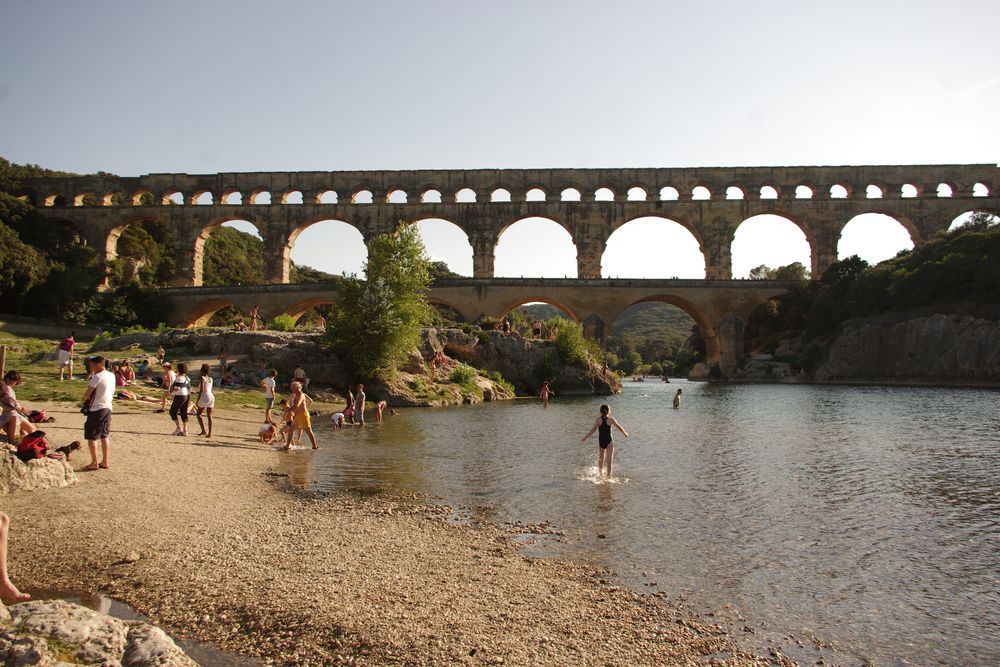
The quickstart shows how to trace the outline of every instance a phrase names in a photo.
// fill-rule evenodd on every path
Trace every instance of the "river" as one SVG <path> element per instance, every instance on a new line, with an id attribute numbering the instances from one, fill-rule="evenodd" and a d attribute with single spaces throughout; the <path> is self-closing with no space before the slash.
<path id="1" fill-rule="evenodd" d="M 990 390 L 827 386 L 737 385 L 648 381 L 626 384 L 621 396 L 554 399 L 547 409 L 532 400 L 437 409 L 406 410 L 380 424 L 333 434 L 321 418 L 319 452 L 296 450 L 280 459 L 295 481 L 318 490 L 390 488 L 421 493 L 501 522 L 546 523 L 561 535 L 540 537 L 525 550 L 611 568 L 622 582 L 644 592 L 664 591 L 672 601 L 705 613 L 760 650 L 774 645 L 806 665 L 821 657 L 839 664 L 918 665 L 1000 665 L 1000 393 Z M 615 478 L 608 484 L 596 475 L 596 437 L 581 445 L 603 401 L 632 436 L 625 440 L 616 432 Z M 683 390 L 683 407 L 673 410 L 670 399 L 678 387 Z"/>

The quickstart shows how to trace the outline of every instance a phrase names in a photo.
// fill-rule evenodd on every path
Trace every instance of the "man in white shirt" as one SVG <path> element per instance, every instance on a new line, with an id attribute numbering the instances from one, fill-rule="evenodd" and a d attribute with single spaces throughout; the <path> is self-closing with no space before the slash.
<path id="1" fill-rule="evenodd" d="M 87 407 L 87 416 L 84 428 L 84 434 L 89 446 L 92 462 L 81 470 L 90 471 L 108 468 L 112 404 L 115 388 L 115 376 L 105 368 L 105 359 L 101 356 L 94 356 L 87 359 L 87 368 L 92 374 L 83 398 L 84 402 Z M 96 442 L 100 438 L 102 449 L 102 459 L 98 464 Z"/>

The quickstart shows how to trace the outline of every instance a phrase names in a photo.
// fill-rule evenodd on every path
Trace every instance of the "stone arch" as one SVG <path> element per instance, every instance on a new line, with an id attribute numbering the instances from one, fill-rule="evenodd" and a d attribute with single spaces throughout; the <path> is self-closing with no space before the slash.
<path id="1" fill-rule="evenodd" d="M 602 185 L 594 189 L 593 196 L 594 201 L 612 202 L 616 200 L 617 194 L 615 190 L 608 185 Z"/>
<path id="2" fill-rule="evenodd" d="M 781 198 L 782 192 L 782 188 L 776 184 L 772 183 L 765 183 L 757 190 L 757 198 L 760 200 L 777 200 Z"/>
<path id="3" fill-rule="evenodd" d="M 85 191 L 75 194 L 73 200 L 73 206 L 78 207 L 89 206 L 97 204 L 99 200 L 95 192 L 89 191 Z"/>
<path id="4" fill-rule="evenodd" d="M 690 316 L 699 327 L 706 348 L 705 363 L 709 368 L 722 364 L 722 347 L 712 318 L 695 303 L 667 292 L 642 298 L 626 304 L 615 312 L 611 321 L 606 327 L 606 336 L 613 335 L 612 326 L 626 309 L 638 303 L 649 302 L 658 302 L 670 304 L 679 308 Z"/>
<path id="5" fill-rule="evenodd" d="M 313 244 L 304 247 L 317 254 L 321 259 L 327 259 L 318 253 L 335 254 L 338 260 L 347 259 L 351 261 L 360 259 L 362 265 L 367 257 L 367 249 L 364 233 L 360 228 L 348 220 L 327 215 L 321 215 L 306 220 L 295 227 L 280 246 L 280 255 L 275 261 L 280 262 L 281 276 L 287 276 L 287 269 L 293 251 L 301 234 L 315 225 L 322 223 L 334 223 L 334 234 L 342 233 L 351 240 L 346 248 L 343 243 L 333 244 L 328 246 L 321 243 Z M 301 263 L 323 270 L 320 262 L 309 260 Z M 276 243 L 268 246 L 272 248 L 279 247 Z M 360 245 L 356 245 L 356 241 L 361 241 Z M 363 252 L 355 252 L 363 248 Z M 356 273 L 360 273 L 360 265 Z M 347 273 L 346 269 L 342 272 Z"/>
<path id="6" fill-rule="evenodd" d="M 144 216 L 138 215 L 129 218 L 120 224 L 110 229 L 104 238 L 102 248 L 105 262 L 109 262 L 117 258 L 117 249 L 118 241 L 124 231 L 130 226 L 140 224 L 146 222 L 160 222 L 152 216 Z"/>
<path id="7" fill-rule="evenodd" d="M 626 197 L 627 201 L 651 201 L 650 196 L 651 191 L 647 186 L 640 184 L 634 184 L 626 189 Z"/>
<path id="8" fill-rule="evenodd" d="M 469 231 L 460 224 L 452 220 L 429 213 L 424 213 L 411 219 L 408 224 L 417 226 L 425 245 L 425 250 L 432 260 L 443 255 L 440 251 L 448 249 L 448 259 L 457 258 L 461 253 L 461 260 L 445 261 L 451 271 L 470 278 L 473 274 L 474 264 L 474 250 L 470 236 Z M 429 229 L 432 238 L 428 239 L 424 233 L 426 223 L 444 223 L 444 226 L 439 233 Z M 458 230 L 464 239 L 465 247 L 461 246 L 460 242 L 454 234 L 454 230 Z"/>
<path id="9" fill-rule="evenodd" d="M 330 188 L 323 188 L 316 193 L 316 201 L 315 203 L 324 205 L 337 204 L 339 203 L 339 196 L 337 191 Z"/>
<path id="10" fill-rule="evenodd" d="M 891 257 L 904 248 L 898 248 L 891 250 L 889 246 L 895 247 L 900 240 L 895 233 L 892 225 L 886 226 L 885 222 L 890 220 L 906 232 L 911 248 L 922 241 L 921 233 L 910 220 L 892 211 L 882 210 L 873 210 L 853 216 L 838 228 L 837 257 L 842 259 L 848 256 L 857 254 L 871 263 L 875 263 Z M 853 231 L 863 224 L 869 225 L 863 242 L 859 240 L 860 234 Z M 870 231 L 873 227 L 876 231 L 874 237 Z M 856 251 L 863 245 L 864 252 Z"/>
<path id="11" fill-rule="evenodd" d="M 248 216 L 223 216 L 202 227 L 193 240 L 193 246 L 187 249 L 190 254 L 192 270 L 192 286 L 201 286 L 203 282 L 204 252 L 204 245 L 213 231 L 228 222 L 245 222 L 253 226 L 257 231 L 258 236 L 265 238 L 265 227 L 263 223 L 252 219 Z"/>
<path id="12" fill-rule="evenodd" d="M 440 190 L 432 187 L 422 191 L 420 198 L 421 203 L 442 203 L 442 195 Z"/>
<path id="13" fill-rule="evenodd" d="M 704 278 L 708 259 L 703 249 L 704 243 L 698 230 L 687 220 L 681 216 L 671 217 L 660 215 L 642 215 L 629 217 L 611 228 L 601 259 L 601 275 L 607 278 L 614 277 L 636 278 L 641 276 L 629 274 L 632 268 L 638 271 L 647 271 L 634 260 L 630 266 L 624 252 L 619 252 L 618 245 L 622 243 L 628 243 L 628 251 L 634 257 L 645 260 L 642 264 L 673 269 L 660 276 L 646 275 L 642 277 L 674 278 L 679 277 L 675 265 L 671 267 L 662 261 L 654 262 L 650 257 L 635 256 L 634 245 L 626 240 L 627 234 L 618 233 L 634 224 L 632 228 L 647 233 L 660 231 L 653 229 L 641 230 L 652 224 L 665 224 L 669 226 L 663 230 L 667 236 L 674 235 L 675 227 L 683 229 L 693 242 L 695 252 L 702 260 L 700 275 L 687 277 Z M 644 236 L 640 251 L 657 251 L 661 247 Z M 668 241 L 663 243 L 664 247 L 674 244 Z M 698 273 L 697 268 L 691 267 L 693 273 Z M 690 273 L 683 269 L 680 273 Z M 685 237 L 680 235 L 681 243 Z"/>
<path id="14" fill-rule="evenodd" d="M 33 191 L 27 190 L 22 189 L 17 191 L 15 197 L 24 202 L 32 206 L 37 206 L 37 199 Z"/>
<path id="15" fill-rule="evenodd" d="M 295 303 L 289 306 L 284 308 L 280 314 L 288 315 L 298 321 L 306 311 L 317 306 L 324 305 L 331 305 L 335 304 L 334 298 L 316 297 L 312 297 Z"/>
<path id="16" fill-rule="evenodd" d="M 980 181 L 973 184 L 970 191 L 971 196 L 976 197 L 989 197 L 991 189 L 989 184 Z"/>
<path id="17" fill-rule="evenodd" d="M 865 198 L 870 199 L 882 199 L 886 197 L 889 191 L 888 187 L 884 182 L 876 181 L 868 183 L 865 187 Z"/>
<path id="18" fill-rule="evenodd" d="M 194 328 L 207 326 L 212 317 L 221 310 L 227 307 L 240 308 L 237 304 L 230 300 L 219 298 L 214 298 L 198 303 L 182 316 L 180 326 L 184 328 Z"/>
<path id="19" fill-rule="evenodd" d="M 236 188 L 228 188 L 223 191 L 219 202 L 224 205 L 243 205 L 243 195 L 242 191 Z M 239 200 L 238 202 L 233 200 L 234 196 L 238 196 Z"/>
<path id="20" fill-rule="evenodd" d="M 680 191 L 676 186 L 670 185 L 664 185 L 659 190 L 659 199 L 663 201 L 678 201 L 680 198 Z"/>
<path id="21" fill-rule="evenodd" d="M 704 201 L 711 200 L 713 196 L 713 193 L 710 187 L 706 184 L 701 182 L 692 187 L 690 194 L 690 199 L 694 201 Z"/>
<path id="22" fill-rule="evenodd" d="M 161 205 L 185 205 L 185 198 L 183 193 L 179 189 L 173 188 L 171 189 L 165 190 L 161 196 Z"/>
<path id="23" fill-rule="evenodd" d="M 802 261 L 803 265 L 811 272 L 815 274 L 817 270 L 817 244 L 812 230 L 801 219 L 784 212 L 775 211 L 767 213 L 750 216 L 742 220 L 734 232 L 731 250 L 732 271 L 734 277 L 741 276 L 757 266 L 770 263 L 759 261 L 759 255 L 754 259 L 745 262 L 741 256 L 744 246 L 750 246 L 754 251 L 759 248 L 752 248 L 755 244 L 745 237 L 739 238 L 741 228 L 746 233 L 744 226 L 748 223 L 755 227 L 758 223 L 767 223 L 770 217 L 781 219 L 779 223 L 790 223 L 802 236 L 805 243 L 804 256 L 799 258 L 787 257 L 793 261 Z M 787 248 L 791 239 L 778 239 L 769 250 L 773 252 Z M 770 268 L 776 268 L 791 263 L 782 259 L 778 265 Z"/>
<path id="24" fill-rule="evenodd" d="M 533 242 L 524 241 L 519 243 L 518 257 L 525 257 L 536 262 L 544 262 L 546 258 L 551 261 L 550 266 L 559 267 L 562 263 L 571 261 L 565 251 L 572 247 L 572 269 L 567 265 L 564 270 L 552 268 L 541 272 L 553 274 L 546 277 L 577 277 L 577 261 L 578 249 L 574 240 L 574 231 L 565 221 L 543 216 L 525 216 L 501 227 L 496 233 L 497 242 L 494 248 L 495 260 L 495 275 L 499 276 L 513 270 L 502 267 L 512 260 L 504 255 L 515 252 L 504 245 L 504 235 L 515 226 L 524 225 L 533 221 L 543 221 L 544 228 L 533 230 Z M 567 234 L 565 238 L 546 223 L 552 223 Z M 569 247 L 564 245 L 565 240 L 569 242 Z"/>
<path id="25" fill-rule="evenodd" d="M 427 303 L 445 306 L 451 309 L 457 313 L 467 322 L 473 322 L 473 316 L 471 315 L 465 310 L 456 305 L 456 302 L 442 297 L 436 296 L 432 294 L 427 294 L 426 299 Z"/>
<path id="26" fill-rule="evenodd" d="M 361 187 L 358 189 L 352 189 L 351 193 L 351 204 L 361 205 L 368 204 L 372 204 L 374 200 L 372 191 L 365 187 Z"/>
<path id="27" fill-rule="evenodd" d="M 193 192 L 191 198 L 191 204 L 198 205 L 215 205 L 215 195 L 211 190 L 203 189 Z"/>
<path id="28" fill-rule="evenodd" d="M 155 204 L 155 198 L 151 190 L 145 189 L 141 189 L 134 192 L 131 198 L 131 202 L 133 206 L 151 205 Z"/>
<path id="29" fill-rule="evenodd" d="M 745 184 L 739 183 L 733 183 L 725 188 L 725 198 L 728 200 L 743 200 L 747 198 L 747 194 L 750 190 Z"/>
<path id="30" fill-rule="evenodd" d="M 949 198 L 954 196 L 958 189 L 954 182 L 948 181 L 941 181 L 937 187 L 936 196 L 940 198 Z"/>
<path id="31" fill-rule="evenodd" d="M 301 189 L 293 187 L 282 192 L 279 203 L 283 205 L 298 205 L 304 203 L 304 195 Z"/>
<path id="32" fill-rule="evenodd" d="M 580 317 L 575 311 L 564 302 L 545 295 L 535 294 L 531 296 L 520 298 L 504 307 L 498 317 L 502 319 L 521 306 L 531 303 L 544 303 L 552 306 L 558 309 L 568 316 L 570 320 L 576 323 L 580 323 Z"/>
<path id="33" fill-rule="evenodd" d="M 397 187 L 388 188 L 385 198 L 385 203 L 392 204 L 405 204 L 409 202 L 409 196 L 405 189 Z"/>
<path id="34" fill-rule="evenodd" d="M 582 196 L 583 188 L 576 185 L 569 184 L 559 189 L 559 200 L 564 202 L 571 201 L 577 202 L 582 200 Z"/>
<path id="35" fill-rule="evenodd" d="M 255 188 L 250 191 L 249 204 L 254 205 L 271 205 L 271 191 L 266 188 Z M 266 203 L 260 200 L 261 197 L 266 197 L 267 201 Z"/>
<path id="36" fill-rule="evenodd" d="M 903 183 L 900 187 L 899 194 L 900 198 L 914 198 L 919 197 L 921 193 L 921 189 L 918 185 L 911 183 Z"/>
<path id="37" fill-rule="evenodd" d="M 814 199 L 816 190 L 815 184 L 803 182 L 795 186 L 795 199 Z"/>
<path id="38" fill-rule="evenodd" d="M 472 188 L 464 187 L 454 193 L 454 201 L 457 203 L 474 203 L 479 201 L 479 196 Z"/>
<path id="39" fill-rule="evenodd" d="M 491 191 L 489 202 L 501 202 L 505 203 L 513 201 L 512 200 L 511 190 L 507 187 L 499 186 Z"/>
<path id="40" fill-rule="evenodd" d="M 112 190 L 104 193 L 101 199 L 100 205 L 107 207 L 114 206 L 121 206 L 125 204 L 126 199 L 124 191 L 120 190 Z"/>
<path id="41" fill-rule="evenodd" d="M 528 202 L 541 201 L 547 201 L 548 197 L 548 194 L 544 186 L 540 184 L 528 184 L 525 189 L 524 194 L 524 201 Z"/>
<path id="42" fill-rule="evenodd" d="M 949 232 L 964 225 L 968 221 L 969 217 L 976 213 L 984 213 L 1000 220 L 1000 207 L 990 208 L 992 207 L 974 207 L 963 211 L 953 218 L 948 228 Z"/>

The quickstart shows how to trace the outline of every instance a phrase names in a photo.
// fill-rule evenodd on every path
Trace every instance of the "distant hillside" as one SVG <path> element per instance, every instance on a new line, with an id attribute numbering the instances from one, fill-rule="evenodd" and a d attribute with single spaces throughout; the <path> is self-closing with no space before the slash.
<path id="1" fill-rule="evenodd" d="M 675 345 L 680 345 L 689 337 L 695 322 L 686 312 L 675 306 L 658 302 L 642 302 L 627 308 L 614 323 L 613 336 L 630 336 L 640 340 L 663 340 Z"/>

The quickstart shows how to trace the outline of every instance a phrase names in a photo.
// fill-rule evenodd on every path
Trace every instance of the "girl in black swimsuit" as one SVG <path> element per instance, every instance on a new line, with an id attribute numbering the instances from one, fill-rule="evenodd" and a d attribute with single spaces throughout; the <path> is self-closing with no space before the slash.
<path id="1" fill-rule="evenodd" d="M 597 417 L 591 430 L 582 438 L 581 442 L 585 441 L 597 431 L 599 438 L 599 455 L 598 466 L 599 472 L 606 467 L 606 474 L 609 479 L 612 475 L 614 443 L 611 433 L 611 426 L 617 427 L 627 439 L 628 434 L 615 418 L 610 416 L 610 407 L 604 403 L 600 408 L 600 416 Z"/>

